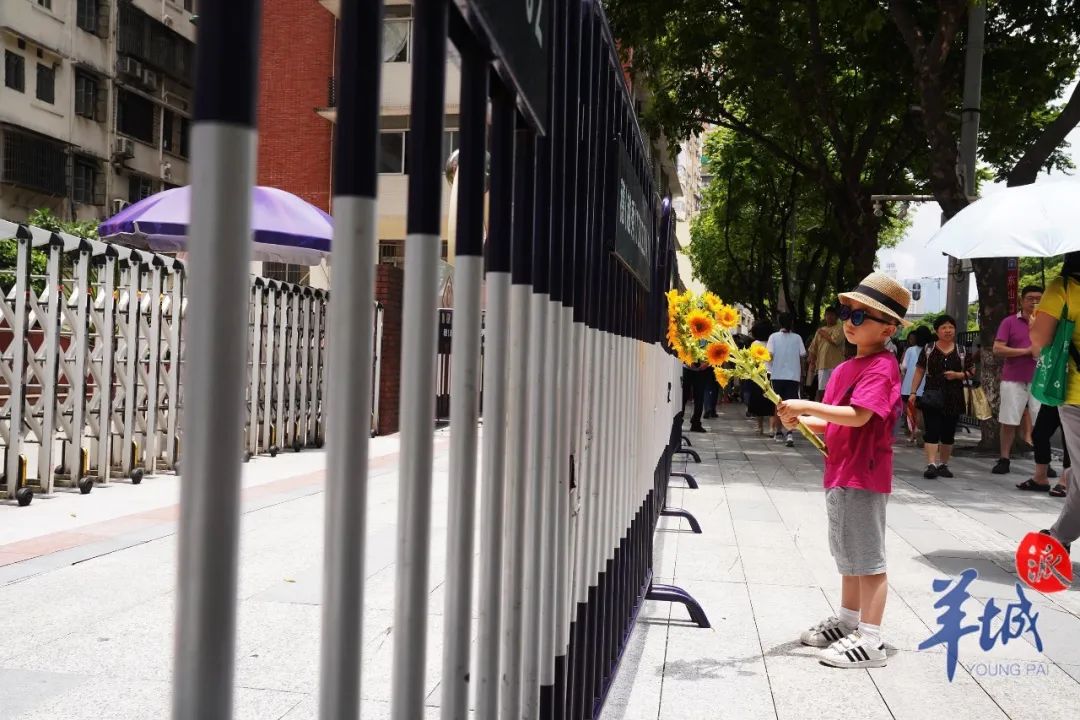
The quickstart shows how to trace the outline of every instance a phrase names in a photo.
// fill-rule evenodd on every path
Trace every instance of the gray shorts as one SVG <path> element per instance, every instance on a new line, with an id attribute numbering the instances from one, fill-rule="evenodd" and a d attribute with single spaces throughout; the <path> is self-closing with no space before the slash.
<path id="1" fill-rule="evenodd" d="M 880 574 L 886 572 L 885 551 L 886 510 L 889 495 L 855 488 L 836 487 L 826 490 L 826 500 L 830 549 L 840 574 L 847 576 L 863 576 Z"/>

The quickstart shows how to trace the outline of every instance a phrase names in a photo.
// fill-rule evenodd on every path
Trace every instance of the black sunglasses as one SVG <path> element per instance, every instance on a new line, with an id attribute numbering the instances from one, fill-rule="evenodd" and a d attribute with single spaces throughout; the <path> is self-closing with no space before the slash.
<path id="1" fill-rule="evenodd" d="M 850 320 L 853 325 L 857 327 L 862 325 L 865 320 L 871 320 L 880 323 L 890 325 L 896 325 L 895 321 L 874 316 L 861 309 L 854 309 L 847 305 L 841 304 L 838 313 L 841 321 L 846 321 Z"/>

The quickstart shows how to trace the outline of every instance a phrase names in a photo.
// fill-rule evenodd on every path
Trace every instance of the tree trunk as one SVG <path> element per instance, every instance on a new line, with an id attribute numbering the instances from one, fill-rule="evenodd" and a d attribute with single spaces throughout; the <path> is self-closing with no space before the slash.
<path id="1" fill-rule="evenodd" d="M 1000 428 L 996 418 L 996 413 L 999 406 L 999 386 L 1002 359 L 993 354 L 992 349 L 997 329 L 1002 320 L 1009 314 L 1007 282 L 1007 260 L 999 258 L 973 259 L 973 264 L 979 300 L 980 352 L 981 365 L 979 375 L 981 384 L 995 416 L 980 423 L 981 438 L 978 448 L 984 451 L 997 451 L 999 447 Z"/>

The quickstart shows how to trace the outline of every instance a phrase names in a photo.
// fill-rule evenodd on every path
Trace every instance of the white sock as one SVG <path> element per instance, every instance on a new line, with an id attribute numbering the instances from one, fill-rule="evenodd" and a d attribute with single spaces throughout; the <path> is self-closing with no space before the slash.
<path id="1" fill-rule="evenodd" d="M 841 607 L 838 614 L 839 619 L 846 627 L 855 628 L 860 625 L 860 612 Z"/>
<path id="2" fill-rule="evenodd" d="M 861 634 L 869 639 L 875 647 L 880 647 L 882 643 L 881 626 L 860 622 L 858 625 L 858 629 Z"/>

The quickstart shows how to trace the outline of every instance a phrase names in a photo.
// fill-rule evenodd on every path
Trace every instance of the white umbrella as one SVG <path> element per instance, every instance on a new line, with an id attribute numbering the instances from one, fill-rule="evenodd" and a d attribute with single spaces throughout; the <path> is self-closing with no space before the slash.
<path id="1" fill-rule="evenodd" d="M 1049 257 L 1080 250 L 1080 181 L 1069 179 L 1003 189 L 974 202 L 947 222 L 928 242 L 927 247 L 958 258 L 1027 257 Z"/>

